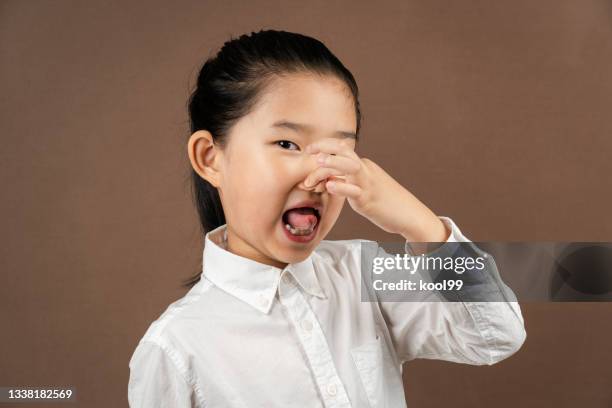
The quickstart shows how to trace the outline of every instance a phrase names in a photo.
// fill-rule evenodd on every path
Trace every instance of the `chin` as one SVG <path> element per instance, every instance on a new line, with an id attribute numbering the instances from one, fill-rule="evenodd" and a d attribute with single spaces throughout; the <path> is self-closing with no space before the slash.
<path id="1" fill-rule="evenodd" d="M 308 246 L 298 246 L 290 248 L 286 247 L 279 251 L 279 261 L 286 263 L 297 263 L 302 261 L 306 259 L 313 252 L 318 244 L 319 240 L 311 242 Z"/>

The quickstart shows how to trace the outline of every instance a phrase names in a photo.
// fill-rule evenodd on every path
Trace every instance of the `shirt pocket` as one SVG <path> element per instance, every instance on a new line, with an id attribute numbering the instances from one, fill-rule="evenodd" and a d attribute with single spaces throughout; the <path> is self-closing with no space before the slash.
<path id="1" fill-rule="evenodd" d="M 350 349 L 351 354 L 361 380 L 371 408 L 381 408 L 394 405 L 389 405 L 390 401 L 394 400 L 401 396 L 403 402 L 401 406 L 405 406 L 405 400 L 403 400 L 403 386 L 401 378 L 398 378 L 393 361 L 387 349 L 383 335 L 380 330 L 377 330 L 375 339 L 367 341 L 361 345 Z M 400 395 L 395 395 L 398 391 Z"/>

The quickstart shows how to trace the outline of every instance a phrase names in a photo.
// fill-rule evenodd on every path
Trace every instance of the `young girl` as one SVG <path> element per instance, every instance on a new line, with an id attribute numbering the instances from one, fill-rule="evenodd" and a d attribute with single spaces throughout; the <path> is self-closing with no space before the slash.
<path id="1" fill-rule="evenodd" d="M 202 66 L 189 106 L 192 134 L 188 142 L 197 207 L 205 234 L 202 271 L 187 294 L 175 302 L 151 325 L 131 356 L 128 395 L 130 407 L 406 407 L 402 379 L 402 363 L 417 358 L 440 359 L 471 364 L 493 364 L 515 353 L 526 339 L 523 320 L 518 302 L 364 302 L 361 298 L 360 246 L 365 240 L 323 241 L 334 225 L 346 200 L 352 209 L 387 232 L 399 234 L 408 242 L 469 242 L 450 218 L 436 215 L 373 161 L 358 156 L 355 151 L 360 127 L 359 91 L 352 75 L 322 43 L 310 37 L 282 31 L 266 30 L 227 41 L 219 52 Z"/>

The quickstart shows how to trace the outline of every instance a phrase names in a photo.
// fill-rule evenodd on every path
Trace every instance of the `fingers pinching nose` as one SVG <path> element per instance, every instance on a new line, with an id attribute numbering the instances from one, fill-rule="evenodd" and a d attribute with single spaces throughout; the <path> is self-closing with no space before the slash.
<path id="1" fill-rule="evenodd" d="M 327 180 L 325 179 L 318 182 L 314 185 L 310 185 L 314 182 L 308 176 L 305 180 L 300 183 L 299 187 L 303 189 L 311 191 L 312 189 L 316 192 L 320 192 L 324 190 L 325 190 L 325 183 Z"/>
<path id="2" fill-rule="evenodd" d="M 326 180 L 324 180 L 320 182 L 315 186 L 314 192 L 317 193 L 321 193 L 326 190 L 325 184 Z"/>
<path id="3" fill-rule="evenodd" d="M 302 181 L 299 185 L 300 188 L 303 189 L 307 190 L 311 190 L 315 187 L 309 184 L 313 183 L 312 182 L 308 177 Z"/>

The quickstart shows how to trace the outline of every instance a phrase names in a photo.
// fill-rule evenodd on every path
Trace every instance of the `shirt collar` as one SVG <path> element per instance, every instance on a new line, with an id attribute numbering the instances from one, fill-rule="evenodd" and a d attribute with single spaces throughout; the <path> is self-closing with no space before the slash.
<path id="1" fill-rule="evenodd" d="M 206 233 L 203 254 L 203 275 L 219 288 L 243 301 L 264 313 L 268 313 L 274 299 L 280 279 L 282 274 L 291 274 L 303 289 L 310 294 L 322 298 L 326 298 L 317 279 L 312 259 L 312 253 L 303 261 L 287 265 L 284 269 L 261 263 L 230 252 L 226 249 L 227 241 L 227 225 L 225 224 Z"/>

